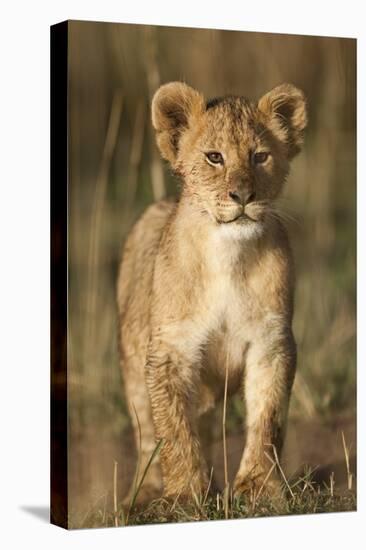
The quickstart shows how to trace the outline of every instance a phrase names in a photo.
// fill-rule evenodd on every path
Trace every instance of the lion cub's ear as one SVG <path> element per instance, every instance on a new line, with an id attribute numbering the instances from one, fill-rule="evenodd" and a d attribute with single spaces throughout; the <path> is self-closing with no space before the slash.
<path id="1" fill-rule="evenodd" d="M 174 165 L 177 155 L 180 136 L 188 128 L 195 118 L 199 117 L 203 112 L 205 108 L 204 100 L 200 93 L 184 83 L 178 82 L 173 82 L 161 86 L 154 95 L 152 103 L 152 122 L 157 134 L 157 143 L 163 157 L 168 160 Z"/>
<path id="2" fill-rule="evenodd" d="M 266 115 L 268 127 L 278 139 L 287 144 L 288 156 L 291 160 L 300 150 L 301 145 L 303 141 L 303 131 L 307 124 L 307 116 L 305 98 L 303 92 L 291 84 L 283 84 L 276 87 L 261 98 L 258 103 L 258 108 L 262 113 Z"/>

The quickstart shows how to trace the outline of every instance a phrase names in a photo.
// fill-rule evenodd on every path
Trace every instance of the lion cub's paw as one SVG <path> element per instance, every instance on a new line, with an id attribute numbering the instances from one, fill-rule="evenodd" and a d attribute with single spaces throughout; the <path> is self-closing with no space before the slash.
<path id="1" fill-rule="evenodd" d="M 239 497 L 242 495 L 254 496 L 255 498 L 261 495 L 266 495 L 272 499 L 276 499 L 282 497 L 282 492 L 280 480 L 277 478 L 272 478 L 265 481 L 265 476 L 247 476 L 243 478 L 237 478 L 234 483 L 234 496 Z"/>

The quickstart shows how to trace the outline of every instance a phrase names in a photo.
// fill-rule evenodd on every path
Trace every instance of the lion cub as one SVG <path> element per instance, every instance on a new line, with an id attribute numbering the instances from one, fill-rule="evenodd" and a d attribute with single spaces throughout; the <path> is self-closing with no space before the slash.
<path id="1" fill-rule="evenodd" d="M 205 492 L 208 482 L 206 463 L 202 454 L 197 425 L 199 415 L 215 404 L 215 399 L 223 397 L 225 377 L 227 368 L 229 392 L 241 391 L 246 407 L 246 443 L 239 469 L 234 480 L 235 494 L 261 487 L 272 464 L 265 455 L 273 453 L 273 445 L 279 455 L 283 444 L 289 400 L 296 367 L 296 348 L 292 332 L 294 278 L 292 258 L 286 232 L 279 219 L 275 204 L 288 174 L 290 160 L 299 152 L 306 121 L 304 93 L 289 84 L 280 85 L 265 95 L 255 105 L 242 97 L 227 96 L 206 102 L 200 93 L 183 83 L 174 82 L 159 87 L 152 101 L 152 121 L 161 153 L 182 180 L 182 191 L 178 202 L 163 201 L 149 207 L 133 228 L 126 242 L 118 281 L 121 363 L 129 409 L 139 443 L 137 416 L 141 427 L 141 472 L 159 440 L 163 440 L 159 459 L 149 469 L 141 498 L 154 497 L 161 487 L 161 473 L 165 496 Z M 276 491 L 280 480 L 275 473 L 266 484 L 266 489 Z"/>

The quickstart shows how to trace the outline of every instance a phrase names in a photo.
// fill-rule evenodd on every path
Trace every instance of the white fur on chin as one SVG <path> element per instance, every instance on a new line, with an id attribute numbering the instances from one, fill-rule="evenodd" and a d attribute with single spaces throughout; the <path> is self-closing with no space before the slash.
<path id="1" fill-rule="evenodd" d="M 217 231 L 220 236 L 226 239 L 245 240 L 249 240 L 254 239 L 260 237 L 263 233 L 264 229 L 264 225 L 260 222 L 252 222 L 250 221 L 245 223 L 223 223 L 218 226 Z"/>

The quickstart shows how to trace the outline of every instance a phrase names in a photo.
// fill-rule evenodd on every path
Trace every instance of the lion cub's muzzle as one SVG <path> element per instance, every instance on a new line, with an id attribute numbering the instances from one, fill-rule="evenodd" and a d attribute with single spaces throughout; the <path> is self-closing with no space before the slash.
<path id="1" fill-rule="evenodd" d="M 265 206 L 255 202 L 251 202 L 245 206 L 222 203 L 215 209 L 215 218 L 218 223 L 227 223 L 238 222 L 242 223 L 247 222 L 258 222 L 263 220 L 266 210 Z"/>
<path id="2" fill-rule="evenodd" d="M 216 210 L 216 218 L 219 223 L 230 223 L 236 221 L 244 215 L 244 207 L 240 205 L 234 206 L 230 204 L 228 205 L 223 204 Z"/>
<path id="3" fill-rule="evenodd" d="M 235 186 L 234 189 L 229 190 L 227 197 L 217 205 L 217 221 L 220 223 L 228 223 L 244 218 L 242 219 L 249 218 L 246 211 L 247 207 L 255 201 L 255 193 L 248 189 L 241 186 Z"/>

